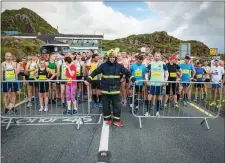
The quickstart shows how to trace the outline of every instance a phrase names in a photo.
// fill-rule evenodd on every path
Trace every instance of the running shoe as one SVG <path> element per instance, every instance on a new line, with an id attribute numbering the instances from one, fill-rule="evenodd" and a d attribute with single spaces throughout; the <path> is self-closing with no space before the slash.
<path id="1" fill-rule="evenodd" d="M 201 100 L 205 100 L 203 99 L 205 98 L 203 94 L 201 97 Z"/>
<path id="2" fill-rule="evenodd" d="M 223 103 L 225 103 L 225 97 L 222 102 Z"/>
<path id="3" fill-rule="evenodd" d="M 127 102 L 125 101 L 123 101 L 122 104 L 123 107 L 126 107 L 127 106 Z"/>
<path id="4" fill-rule="evenodd" d="M 97 108 L 98 107 L 97 103 L 93 103 L 92 107 L 95 108 Z"/>
<path id="5" fill-rule="evenodd" d="M 187 102 L 185 101 L 183 101 L 184 106 L 186 107 L 187 106 Z"/>
<path id="6" fill-rule="evenodd" d="M 44 111 L 47 112 L 48 111 L 48 107 L 46 105 Z"/>
<path id="7" fill-rule="evenodd" d="M 6 115 L 9 111 L 9 109 L 5 108 L 5 113 Z"/>
<path id="8" fill-rule="evenodd" d="M 118 127 L 122 127 L 124 125 L 119 121 L 115 121 L 117 122 L 113 122 L 114 125 Z"/>
<path id="9" fill-rule="evenodd" d="M 145 114 L 146 117 L 150 116 L 150 114 L 151 113 L 147 112 Z"/>
<path id="10" fill-rule="evenodd" d="M 98 107 L 101 107 L 102 109 L 103 105 L 100 101 L 100 103 L 98 103 Z"/>
<path id="11" fill-rule="evenodd" d="M 77 114 L 78 113 L 77 109 L 73 109 L 73 114 Z"/>
<path id="12" fill-rule="evenodd" d="M 67 110 L 62 113 L 64 114 L 71 114 L 72 116 L 72 111 L 71 110 Z"/>
<path id="13" fill-rule="evenodd" d="M 161 111 L 165 109 L 164 108 L 163 105 L 160 105 L 159 107 L 159 111 L 160 109 Z"/>
<path id="14" fill-rule="evenodd" d="M 216 106 L 216 102 L 213 102 L 208 105 L 210 106 Z"/>
<path id="15" fill-rule="evenodd" d="M 175 103 L 174 107 L 175 105 L 175 111 L 179 111 L 179 107 L 178 103 Z"/>
<path id="16" fill-rule="evenodd" d="M 157 118 L 158 117 L 160 116 L 160 115 L 158 111 L 156 113 Z"/>
<path id="17" fill-rule="evenodd" d="M 42 112 L 44 108 L 42 105 L 39 110 L 39 112 Z"/>
<path id="18" fill-rule="evenodd" d="M 216 107 L 217 109 L 218 107 L 218 109 L 222 107 L 221 103 L 220 105 L 219 103 Z"/>
<path id="19" fill-rule="evenodd" d="M 106 125 L 111 125 L 112 124 L 112 120 L 109 120 L 105 121 Z"/>
<path id="20" fill-rule="evenodd" d="M 11 111 L 15 113 L 17 113 L 17 108 L 16 110 L 13 106 L 11 110 Z"/>
<path id="21" fill-rule="evenodd" d="M 167 108 L 168 104 L 166 103 L 165 102 L 164 107 Z"/>
<path id="22" fill-rule="evenodd" d="M 64 103 L 62 104 L 63 108 L 67 108 L 67 105 Z"/>
<path id="23" fill-rule="evenodd" d="M 56 104 L 56 100 L 53 99 L 52 102 L 52 104 Z"/>
<path id="24" fill-rule="evenodd" d="M 32 103 L 30 102 L 28 102 L 27 107 L 32 107 Z"/>
<path id="25" fill-rule="evenodd" d="M 34 99 L 33 97 L 31 101 L 34 102 L 38 102 L 39 100 L 39 98 L 38 97 L 34 97 Z"/>

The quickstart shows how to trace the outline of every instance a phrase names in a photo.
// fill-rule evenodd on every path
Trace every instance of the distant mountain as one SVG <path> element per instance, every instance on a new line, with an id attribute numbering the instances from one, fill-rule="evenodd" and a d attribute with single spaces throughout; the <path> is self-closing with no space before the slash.
<path id="1" fill-rule="evenodd" d="M 37 33 L 46 34 L 53 34 L 58 33 L 57 29 L 54 28 L 47 22 L 37 14 L 33 11 L 29 9 L 25 8 L 22 8 L 18 10 L 6 10 L 2 13 L 1 14 L 1 30 L 4 31 L 17 31 L 23 33 L 32 33 L 39 34 Z"/>
<path id="2" fill-rule="evenodd" d="M 204 43 L 197 41 L 193 40 L 183 41 L 176 38 L 167 34 L 167 32 L 163 31 L 158 31 L 160 32 L 155 32 L 151 34 L 146 34 L 132 35 L 125 38 L 118 39 L 112 40 L 104 40 L 103 43 L 104 50 L 109 50 L 113 48 L 119 47 L 121 51 L 134 52 L 140 52 L 140 48 L 143 47 L 148 47 L 150 53 L 160 52 L 166 55 L 177 54 L 179 54 L 179 44 L 182 43 L 191 43 L 191 55 L 194 56 L 204 56 L 209 54 L 209 49 Z"/>

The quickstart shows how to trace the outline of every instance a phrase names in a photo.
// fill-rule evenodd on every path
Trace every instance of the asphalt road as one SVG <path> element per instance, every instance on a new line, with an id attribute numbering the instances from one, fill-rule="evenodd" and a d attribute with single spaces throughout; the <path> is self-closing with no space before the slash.
<path id="1" fill-rule="evenodd" d="M 205 124 L 200 125 L 202 120 L 198 119 L 143 119 L 143 127 L 141 130 L 139 127 L 138 119 L 129 113 L 127 108 L 123 108 L 122 119 L 125 127 L 119 128 L 111 126 L 109 133 L 109 150 L 111 153 L 110 163 L 171 163 L 224 163 L 224 118 L 220 117 L 213 120 L 208 120 L 210 126 L 210 130 L 206 129 Z M 3 126 L 1 130 L 1 161 L 4 163 L 72 163 L 96 163 L 98 160 L 97 156 L 99 148 L 102 124 L 88 124 L 82 125 L 79 131 L 76 124 L 54 125 L 43 125 L 39 123 L 41 125 L 21 126 L 11 126 L 7 131 Z M 183 110 L 181 115 L 192 115 L 197 111 L 190 106 Z M 98 118 L 93 118 L 93 122 L 97 122 Z M 187 110 L 191 110 L 186 114 Z M 95 112 L 98 113 L 97 109 Z"/>

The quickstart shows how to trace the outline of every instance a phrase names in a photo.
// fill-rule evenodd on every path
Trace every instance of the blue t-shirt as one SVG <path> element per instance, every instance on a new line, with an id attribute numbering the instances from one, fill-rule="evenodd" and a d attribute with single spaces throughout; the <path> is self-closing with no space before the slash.
<path id="1" fill-rule="evenodd" d="M 203 81 L 203 77 L 206 72 L 204 68 L 200 67 L 201 68 L 196 67 L 195 69 L 196 73 L 195 76 L 195 80 L 196 78 L 198 82 L 199 82 Z"/>
<path id="2" fill-rule="evenodd" d="M 181 64 L 179 65 L 182 70 L 182 71 L 181 81 L 189 82 L 190 81 L 191 73 L 191 72 L 195 70 L 193 65 L 191 64 Z"/>
<path id="3" fill-rule="evenodd" d="M 144 80 L 142 79 L 146 76 L 145 75 L 147 72 L 145 65 L 143 64 L 138 65 L 137 63 L 133 63 L 130 67 L 130 71 L 132 75 L 133 76 L 134 76 L 136 80 Z M 138 82 L 137 84 L 138 86 L 142 86 L 143 84 L 143 82 Z"/>

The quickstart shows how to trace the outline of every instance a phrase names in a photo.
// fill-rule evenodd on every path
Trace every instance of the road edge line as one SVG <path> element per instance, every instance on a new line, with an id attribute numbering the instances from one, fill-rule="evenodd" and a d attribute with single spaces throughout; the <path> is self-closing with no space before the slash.
<path id="1" fill-rule="evenodd" d="M 192 103 L 188 102 L 188 104 L 189 104 L 201 112 L 205 114 L 210 117 L 213 117 L 213 115 L 203 109 L 196 105 Z"/>

